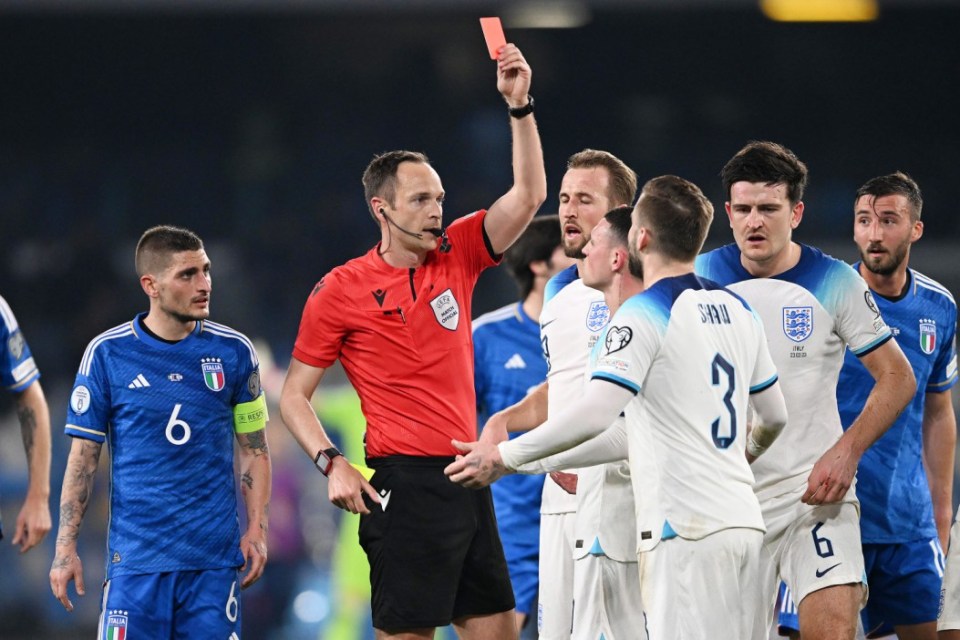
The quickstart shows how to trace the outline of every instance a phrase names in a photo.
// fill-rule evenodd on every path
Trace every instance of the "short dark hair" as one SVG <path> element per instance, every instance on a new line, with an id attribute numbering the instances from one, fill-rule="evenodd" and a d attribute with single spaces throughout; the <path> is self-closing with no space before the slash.
<path id="1" fill-rule="evenodd" d="M 550 261 L 555 250 L 562 245 L 562 237 L 559 216 L 555 214 L 536 216 L 511 247 L 507 249 L 504 255 L 503 263 L 517 284 L 521 299 L 525 299 L 530 293 L 533 287 L 534 275 L 529 266 L 532 261 Z"/>
<path id="2" fill-rule="evenodd" d="M 169 225 L 159 225 L 147 229 L 142 235 L 137 244 L 135 252 L 135 265 L 138 276 L 142 276 L 149 273 L 157 274 L 163 271 L 169 264 L 169 259 L 172 254 L 188 251 L 198 251 L 204 248 L 203 243 L 198 235 L 187 229 Z"/>
<path id="3" fill-rule="evenodd" d="M 613 209 L 605 214 L 604 218 L 608 221 L 611 230 L 611 234 L 618 244 L 624 247 L 628 252 L 628 267 L 630 274 L 639 279 L 643 278 L 642 265 L 638 261 L 634 259 L 632 252 L 629 251 L 629 234 L 632 223 L 632 215 L 633 207 L 628 205 L 623 205 Z"/>
<path id="4" fill-rule="evenodd" d="M 430 165 L 430 161 L 424 153 L 404 150 L 396 150 L 375 155 L 365 169 L 362 179 L 365 199 L 372 215 L 377 219 L 370 202 L 373 197 L 378 196 L 387 201 L 392 208 L 395 204 L 396 188 L 396 176 L 399 165 L 404 162 L 412 162 Z"/>
<path id="5" fill-rule="evenodd" d="M 649 180 L 644 186 L 636 207 L 638 225 L 650 228 L 652 235 L 652 248 L 668 258 L 683 261 L 692 261 L 701 250 L 713 218 L 713 206 L 696 184 L 676 176 L 666 175 Z"/>
<path id="6" fill-rule="evenodd" d="M 635 172 L 631 169 L 621 160 L 612 154 L 606 151 L 590 149 L 585 149 L 570 156 L 567 162 L 567 169 L 588 169 L 598 167 L 606 168 L 609 175 L 609 184 L 607 196 L 611 203 L 619 205 L 632 205 L 636 194 L 638 183 Z"/>
<path id="7" fill-rule="evenodd" d="M 787 194 L 791 204 L 795 204 L 801 200 L 807 183 L 808 173 L 806 165 L 789 149 L 777 143 L 766 141 L 751 141 L 727 162 L 721 172 L 722 184 L 728 199 L 732 185 L 742 181 L 772 185 L 781 183 L 787 185 Z"/>
<path id="8" fill-rule="evenodd" d="M 915 222 L 920 219 L 923 205 L 922 193 L 919 186 L 910 176 L 903 172 L 898 171 L 891 174 L 875 177 L 867 181 L 857 190 L 854 202 L 855 203 L 863 196 L 868 195 L 877 198 L 890 195 L 904 195 L 911 206 L 911 220 Z"/>

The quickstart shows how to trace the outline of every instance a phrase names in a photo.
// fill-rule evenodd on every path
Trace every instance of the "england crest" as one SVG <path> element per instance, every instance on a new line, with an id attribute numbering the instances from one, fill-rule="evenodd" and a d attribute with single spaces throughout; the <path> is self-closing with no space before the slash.
<path id="1" fill-rule="evenodd" d="M 928 355 L 934 352 L 936 345 L 936 324 L 934 320 L 928 319 L 920 319 L 919 324 L 919 341 L 921 350 Z"/>
<path id="2" fill-rule="evenodd" d="M 127 635 L 128 619 L 127 611 L 115 610 L 110 610 L 107 619 L 107 623 L 106 636 L 107 640 L 125 640 Z"/>
<path id="3" fill-rule="evenodd" d="M 201 365 L 204 381 L 207 387 L 213 391 L 218 392 L 224 388 L 225 384 L 225 376 L 223 366 L 219 358 L 202 358 Z"/>
<path id="4" fill-rule="evenodd" d="M 805 340 L 812 334 L 813 328 L 813 306 L 807 306 L 805 307 L 784 307 L 782 310 L 782 325 L 784 333 L 789 339 L 795 342 L 801 342 Z"/>
<path id="5" fill-rule="evenodd" d="M 608 307 L 604 301 L 596 301 L 591 304 L 586 317 L 586 326 L 591 332 L 595 332 L 599 331 L 606 326 L 610 318 L 610 312 Z"/>

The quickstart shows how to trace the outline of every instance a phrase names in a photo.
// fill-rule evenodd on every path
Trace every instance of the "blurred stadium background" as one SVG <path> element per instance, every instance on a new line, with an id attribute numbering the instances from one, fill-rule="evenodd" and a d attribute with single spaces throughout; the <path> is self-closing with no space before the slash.
<path id="1" fill-rule="evenodd" d="M 773 139 L 792 147 L 812 170 L 805 218 L 795 237 L 847 260 L 857 257 L 851 240 L 853 192 L 866 178 L 900 169 L 910 173 L 924 189 L 926 233 L 911 264 L 958 293 L 960 222 L 952 200 L 958 179 L 960 97 L 953 87 L 960 72 L 960 4 L 955 0 L 797 0 L 805 8 L 852 6 L 874 21 L 777 23 L 775 0 L 599 0 L 496 3 L 462 0 L 0 0 L 0 292 L 11 303 L 41 368 L 53 420 L 54 454 L 51 502 L 55 526 L 43 547 L 19 557 L 6 539 L 0 546 L 0 638 L 93 638 L 102 577 L 107 485 L 102 472 L 80 539 L 88 592 L 69 616 L 52 597 L 47 583 L 67 441 L 61 434 L 69 385 L 88 339 L 147 307 L 133 272 L 133 248 L 141 231 L 158 222 L 190 226 L 204 237 L 214 266 L 213 317 L 258 339 L 264 358 L 274 360 L 273 385 L 283 378 L 306 293 L 327 270 L 369 248 L 378 236 L 361 196 L 360 174 L 373 153 L 394 148 L 422 149 L 432 158 L 447 191 L 446 221 L 490 204 L 511 183 L 508 122 L 476 19 L 483 15 L 502 15 L 508 39 L 519 44 L 530 62 L 551 195 L 556 193 L 566 156 L 587 146 L 611 150 L 645 178 L 673 172 L 699 183 L 719 208 L 708 246 L 729 242 L 718 171 L 747 139 Z M 342 519 L 326 500 L 325 483 L 289 438 L 275 410 L 271 434 L 276 479 L 271 522 L 271 558 L 265 580 L 244 595 L 246 639 L 366 638 L 364 574 L 335 551 Z M 23 451 L 11 400 L 0 397 L 0 494 L 4 519 L 11 530 L 25 486 Z M 475 316 L 515 298 L 507 277 L 491 271 L 476 290 Z M 344 443 L 360 430 L 349 395 L 333 391 L 329 421 L 340 426 Z M 556 212 L 554 195 L 541 211 Z"/>

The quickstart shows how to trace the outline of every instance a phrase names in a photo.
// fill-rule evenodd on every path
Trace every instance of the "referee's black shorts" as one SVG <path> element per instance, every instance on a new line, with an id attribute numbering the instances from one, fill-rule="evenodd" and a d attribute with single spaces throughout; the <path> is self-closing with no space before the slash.
<path id="1" fill-rule="evenodd" d="M 444 626 L 461 617 L 499 613 L 514 609 L 514 599 L 497 527 L 490 488 L 478 491 L 464 488 L 450 481 L 442 470 L 455 459 L 438 457 L 392 456 L 367 460 L 368 465 L 375 470 L 371 483 L 380 495 L 382 503 L 378 505 L 365 498 L 370 515 L 360 515 L 359 540 L 368 558 L 371 571 L 373 627 L 389 631 Z"/>

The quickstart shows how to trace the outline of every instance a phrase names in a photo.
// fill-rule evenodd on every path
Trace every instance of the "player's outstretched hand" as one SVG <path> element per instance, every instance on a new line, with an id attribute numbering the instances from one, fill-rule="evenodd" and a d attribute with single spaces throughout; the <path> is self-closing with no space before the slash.
<path id="1" fill-rule="evenodd" d="M 497 81 L 497 88 L 511 108 L 522 107 L 527 105 L 532 76 L 532 71 L 519 49 L 514 44 L 508 43 L 501 48 L 498 60 Z"/>
<path id="2" fill-rule="evenodd" d="M 20 552 L 23 553 L 40 543 L 50 530 L 52 525 L 48 499 L 28 495 L 17 518 L 15 532 L 12 541 L 14 545 L 20 545 Z"/>
<path id="3" fill-rule="evenodd" d="M 241 574 L 246 572 L 241 581 L 241 589 L 245 589 L 252 585 L 262 576 L 268 557 L 266 538 L 266 532 L 257 527 L 255 531 L 248 530 L 240 540 L 240 549 L 244 559 L 244 563 L 240 570 Z"/>
<path id="4" fill-rule="evenodd" d="M 49 576 L 51 588 L 54 595 L 62 604 L 69 613 L 74 610 L 73 602 L 68 597 L 67 588 L 70 581 L 75 581 L 76 594 L 80 596 L 85 595 L 85 590 L 81 560 L 74 549 L 62 552 L 58 549 L 52 565 Z"/>
<path id="5" fill-rule="evenodd" d="M 808 487 L 800 501 L 812 505 L 837 503 L 842 500 L 852 483 L 860 458 L 852 452 L 843 438 L 832 447 L 825 452 L 814 466 L 808 479 Z"/>
<path id="6" fill-rule="evenodd" d="M 453 446 L 467 455 L 457 455 L 455 461 L 446 467 L 444 472 L 450 480 L 467 488 L 478 489 L 488 486 L 508 472 L 503 464 L 498 447 L 493 444 L 482 442 L 464 443 L 452 439 Z"/>
<path id="7" fill-rule="evenodd" d="M 363 476 L 359 471 L 355 468 L 341 455 L 333 460 L 333 466 L 328 477 L 328 497 L 335 506 L 355 514 L 367 514 L 371 513 L 364 503 L 364 493 L 375 503 L 380 504 L 380 498 L 376 490 Z"/>
<path id="8" fill-rule="evenodd" d="M 575 495 L 577 491 L 578 479 L 577 474 L 558 471 L 554 471 L 549 474 L 551 479 L 565 491 L 570 494 Z"/>

